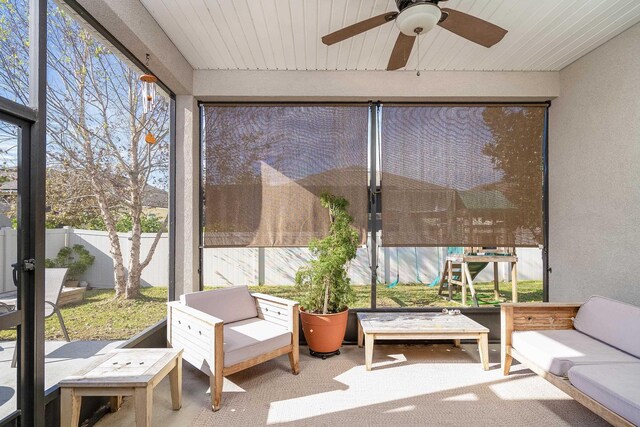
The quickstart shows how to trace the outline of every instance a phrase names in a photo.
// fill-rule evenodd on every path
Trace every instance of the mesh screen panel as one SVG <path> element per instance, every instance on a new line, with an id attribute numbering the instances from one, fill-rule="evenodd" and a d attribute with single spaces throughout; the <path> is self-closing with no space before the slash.
<path id="1" fill-rule="evenodd" d="M 368 106 L 326 105 L 212 105 L 204 107 L 205 122 L 204 137 L 204 246 L 211 247 L 247 246 L 269 247 L 278 246 L 283 247 L 306 246 L 311 239 L 326 237 L 329 225 L 328 211 L 320 205 L 319 196 L 323 192 L 344 196 L 350 202 L 349 211 L 364 243 L 367 221 L 367 148 Z"/>
<path id="2" fill-rule="evenodd" d="M 535 246 L 542 243 L 542 204 L 543 166 L 542 155 L 545 106 L 385 106 L 382 113 L 382 216 L 383 244 L 388 246 Z"/>

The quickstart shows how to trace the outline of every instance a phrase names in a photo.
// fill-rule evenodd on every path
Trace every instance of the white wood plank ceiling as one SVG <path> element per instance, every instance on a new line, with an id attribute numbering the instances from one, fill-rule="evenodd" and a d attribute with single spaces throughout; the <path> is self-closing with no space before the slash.
<path id="1" fill-rule="evenodd" d="M 320 42 L 323 35 L 384 12 L 397 10 L 395 0 L 140 0 L 195 69 L 244 70 L 384 70 L 399 31 L 393 22 L 329 47 Z M 489 49 L 477 45 L 438 27 L 420 37 L 419 52 L 417 42 L 406 68 L 424 70 L 550 71 L 559 70 L 640 21 L 640 0 L 449 0 L 439 5 L 474 15 L 507 29 L 508 33 L 501 42 Z"/>

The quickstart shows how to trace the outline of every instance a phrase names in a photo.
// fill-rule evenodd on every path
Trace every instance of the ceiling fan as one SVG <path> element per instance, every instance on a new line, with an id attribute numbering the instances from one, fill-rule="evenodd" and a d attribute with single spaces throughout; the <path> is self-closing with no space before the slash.
<path id="1" fill-rule="evenodd" d="M 386 70 L 395 70 L 405 67 L 417 36 L 428 32 L 436 25 L 475 43 L 486 47 L 490 47 L 499 42 L 506 34 L 507 30 L 479 18 L 451 9 L 438 7 L 438 3 L 447 0 L 395 0 L 399 12 L 388 12 L 351 25 L 322 37 L 322 42 L 327 45 L 331 45 L 349 38 L 394 20 L 400 32 L 393 49 L 388 65 Z"/>

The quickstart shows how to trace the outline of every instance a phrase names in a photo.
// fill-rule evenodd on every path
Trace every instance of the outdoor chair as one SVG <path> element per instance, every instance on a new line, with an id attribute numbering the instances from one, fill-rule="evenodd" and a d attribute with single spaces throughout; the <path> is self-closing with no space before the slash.
<path id="1" fill-rule="evenodd" d="M 71 342 L 61 313 L 57 305 L 66 277 L 68 270 L 67 268 L 45 268 L 45 306 L 44 319 L 49 318 L 55 313 L 57 316 L 64 336 L 66 341 Z M 3 293 L 0 302 L 0 308 L 10 311 L 17 309 L 17 290 L 11 292 Z M 17 352 L 14 348 L 14 353 L 11 367 L 16 367 L 17 363 Z"/>
<path id="2" fill-rule="evenodd" d="M 210 377 L 211 403 L 213 411 L 217 411 L 220 407 L 224 377 L 282 355 L 288 354 L 292 371 L 294 375 L 299 373 L 299 307 L 297 302 L 285 299 L 257 293 L 251 294 L 246 285 L 193 293 L 180 296 L 180 301 L 169 302 L 167 323 L 168 342 L 171 347 L 184 349 L 183 359 Z"/>

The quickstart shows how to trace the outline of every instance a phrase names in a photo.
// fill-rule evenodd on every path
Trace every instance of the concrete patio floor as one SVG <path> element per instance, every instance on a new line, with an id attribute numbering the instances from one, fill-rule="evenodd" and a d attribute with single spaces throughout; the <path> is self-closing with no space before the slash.
<path id="1" fill-rule="evenodd" d="M 121 345 L 125 341 L 45 341 L 45 389 L 52 387 L 65 377 L 83 368 L 96 356 L 104 353 Z M 10 368 L 15 346 L 15 341 L 1 341 L 0 348 L 0 420 L 15 410 L 16 402 L 16 368 Z"/>

